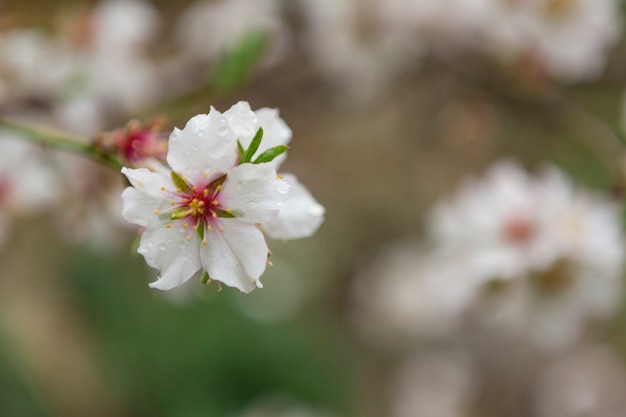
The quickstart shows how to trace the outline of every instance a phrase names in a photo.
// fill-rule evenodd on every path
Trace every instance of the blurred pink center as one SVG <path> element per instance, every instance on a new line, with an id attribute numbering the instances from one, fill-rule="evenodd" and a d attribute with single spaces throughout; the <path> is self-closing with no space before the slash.
<path id="1" fill-rule="evenodd" d="M 515 217 L 504 224 L 504 235 L 506 240 L 511 243 L 522 246 L 528 245 L 535 235 L 536 232 L 535 227 L 532 222 L 527 219 L 519 217 Z"/>

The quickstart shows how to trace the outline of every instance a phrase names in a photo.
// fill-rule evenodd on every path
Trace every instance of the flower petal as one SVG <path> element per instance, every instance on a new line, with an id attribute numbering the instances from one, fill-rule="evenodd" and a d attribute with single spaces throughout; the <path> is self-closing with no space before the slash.
<path id="1" fill-rule="evenodd" d="M 322 205 L 318 203 L 305 186 L 298 182 L 297 178 L 291 174 L 282 174 L 285 182 L 290 185 L 289 192 L 289 197 L 285 204 L 281 209 L 276 217 L 267 224 L 263 224 L 263 228 L 269 237 L 275 239 L 295 239 L 308 237 L 315 233 L 324 220 L 325 209 Z"/>
<path id="2" fill-rule="evenodd" d="M 279 179 L 272 165 L 266 164 L 243 164 L 234 168 L 229 172 L 220 195 L 220 204 L 224 207 L 240 212 L 245 218 L 253 223 L 263 223 L 268 222 L 276 216 L 284 204 L 288 196 L 289 184 Z"/>
<path id="3" fill-rule="evenodd" d="M 171 289 L 181 285 L 192 277 L 201 267 L 199 250 L 200 240 L 196 233 L 186 234 L 182 228 L 172 227 L 167 229 L 164 223 L 158 226 L 149 228 L 143 233 L 138 251 L 150 266 L 159 270 L 162 274 L 157 281 L 150 283 L 150 287 L 165 290 Z M 190 239 L 186 240 L 188 235 Z"/>
<path id="4" fill-rule="evenodd" d="M 159 173 L 151 171 L 145 168 L 133 169 L 124 167 L 121 171 L 128 179 L 132 186 L 140 191 L 153 196 L 162 196 L 163 192 L 162 188 L 164 188 L 168 191 L 172 192 L 176 190 L 176 188 L 169 177 L 163 173 Z"/>
<path id="5" fill-rule="evenodd" d="M 123 168 L 122 171 L 127 177 L 134 187 L 129 187 L 124 190 L 122 194 L 122 216 L 129 222 L 145 227 L 162 222 L 159 218 L 159 213 L 170 208 L 168 195 L 175 190 L 172 181 L 164 175 L 152 172 L 144 168 L 138 169 L 133 169 Z"/>
<path id="6" fill-rule="evenodd" d="M 229 286 L 237 288 L 243 292 L 249 293 L 256 287 L 262 287 L 258 279 L 264 271 L 267 264 L 268 248 L 263 235 L 254 224 L 238 219 L 222 219 L 223 231 L 214 228 L 208 232 L 207 246 L 201 247 L 201 260 L 203 268 L 208 272 L 211 278 L 220 281 Z"/>
<path id="7" fill-rule="evenodd" d="M 192 183 L 209 180 L 210 181 L 224 174 L 236 163 L 238 156 L 236 145 L 236 138 L 224 116 L 212 107 L 209 114 L 200 114 L 190 119 L 183 130 L 175 129 L 170 136 L 167 162 L 174 171 L 180 175 L 188 177 Z"/>
<path id="8" fill-rule="evenodd" d="M 253 137 L 254 137 L 260 126 L 259 121 L 256 115 L 252 110 L 248 102 L 240 101 L 233 106 L 223 114 L 234 133 L 236 138 L 240 141 L 244 148 L 247 148 L 250 144 Z"/>

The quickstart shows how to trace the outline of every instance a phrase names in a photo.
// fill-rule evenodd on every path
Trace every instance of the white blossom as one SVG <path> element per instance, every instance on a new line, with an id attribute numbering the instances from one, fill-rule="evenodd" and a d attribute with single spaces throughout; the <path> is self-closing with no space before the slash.
<path id="1" fill-rule="evenodd" d="M 538 0 L 516 1 L 488 0 L 482 32 L 485 46 L 500 56 L 509 59 L 529 58 L 544 71 L 553 76 L 569 81 L 577 81 L 597 77 L 604 66 L 608 50 L 618 39 L 621 29 L 621 23 L 619 17 L 619 2 L 615 0 Z"/>
<path id="2" fill-rule="evenodd" d="M 498 326 L 500 333 L 518 335 L 538 347 L 551 349 L 563 347 L 576 340 L 587 320 L 604 318 L 615 312 L 620 300 L 624 257 L 624 243 L 618 206 L 607 199 L 578 189 L 556 168 L 546 168 L 540 176 L 530 177 L 518 166 L 510 162 L 496 164 L 488 172 L 485 179 L 468 182 L 454 198 L 437 206 L 431 218 L 431 233 L 440 251 L 454 257 L 468 267 L 468 273 L 484 281 L 483 304 L 478 310 L 482 321 L 490 326 Z"/>
<path id="3" fill-rule="evenodd" d="M 268 248 L 260 226 L 270 223 L 279 213 L 289 196 L 289 184 L 278 176 L 273 163 L 241 163 L 237 140 L 244 141 L 251 123 L 258 123 L 258 119 L 246 103 L 240 103 L 223 114 L 212 108 L 209 114 L 195 115 L 182 130 L 175 129 L 170 137 L 167 159 L 171 172 L 166 168 L 158 172 L 141 169 L 122 169 L 132 184 L 123 193 L 123 214 L 127 220 L 145 228 L 139 249 L 149 265 L 161 271 L 161 277 L 150 286 L 161 289 L 169 289 L 180 285 L 202 270 L 211 278 L 248 293 L 261 285 L 259 278 L 267 266 Z M 269 143 L 275 143 L 270 134 Z"/>

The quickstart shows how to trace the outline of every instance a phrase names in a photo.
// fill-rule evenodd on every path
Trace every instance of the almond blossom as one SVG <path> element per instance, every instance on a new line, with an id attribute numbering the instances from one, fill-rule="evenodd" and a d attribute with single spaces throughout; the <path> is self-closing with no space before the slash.
<path id="1" fill-rule="evenodd" d="M 291 135 L 276 138 L 272 133 L 272 123 L 266 123 L 270 134 L 265 138 L 258 117 L 246 103 L 239 103 L 223 115 L 212 107 L 210 113 L 194 116 L 182 130 L 177 129 L 170 135 L 167 162 L 169 166 L 155 171 L 144 168 L 122 170 L 132 185 L 123 192 L 123 215 L 129 221 L 145 228 L 138 251 L 143 255 L 149 265 L 161 271 L 159 279 L 149 285 L 155 288 L 166 290 L 181 285 L 202 270 L 205 279 L 214 279 L 247 293 L 262 286 L 259 279 L 267 264 L 269 251 L 261 228 L 277 217 L 289 198 L 290 186 L 276 173 L 273 150 L 286 149 L 276 146 L 261 150 L 259 140 L 262 137 L 272 144 L 290 139 Z M 249 131 L 255 132 L 254 137 L 246 136 Z"/>
<path id="2" fill-rule="evenodd" d="M 621 218 L 618 206 L 606 198 L 577 188 L 555 167 L 546 168 L 538 177 L 529 176 L 517 165 L 508 161 L 497 164 L 488 171 L 485 179 L 468 182 L 454 198 L 439 204 L 434 211 L 430 226 L 439 251 L 462 262 L 468 270 L 465 274 L 483 281 L 484 287 L 476 312 L 480 322 L 490 327 L 498 327 L 500 335 L 520 336 L 538 348 L 554 349 L 563 347 L 578 339 L 587 320 L 609 317 L 618 308 L 621 294 L 625 244 L 621 229 Z"/>

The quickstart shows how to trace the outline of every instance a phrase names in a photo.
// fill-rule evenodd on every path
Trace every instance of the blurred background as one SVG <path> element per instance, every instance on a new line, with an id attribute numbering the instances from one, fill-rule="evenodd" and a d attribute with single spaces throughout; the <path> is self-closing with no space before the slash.
<path id="1" fill-rule="evenodd" d="M 0 130 L 0 416 L 76 417 L 80 416 L 405 417 L 623 417 L 626 400 L 626 322 L 623 294 L 623 200 L 626 184 L 626 141 L 623 104 L 626 76 L 623 2 L 616 0 L 189 0 L 177 2 L 137 0 L 65 1 L 0 0 L 0 117 L 54 128 L 91 142 L 135 119 L 164 136 L 212 106 L 223 112 L 242 99 L 254 108 L 275 107 L 294 133 L 284 171 L 294 173 L 326 209 L 326 221 L 311 239 L 270 242 L 273 264 L 263 276 L 264 287 L 248 295 L 195 282 L 166 293 L 147 288 L 157 275 L 136 252 L 138 230 L 121 219 L 119 195 L 126 185 L 117 170 L 65 151 L 28 144 L 12 130 Z"/>

